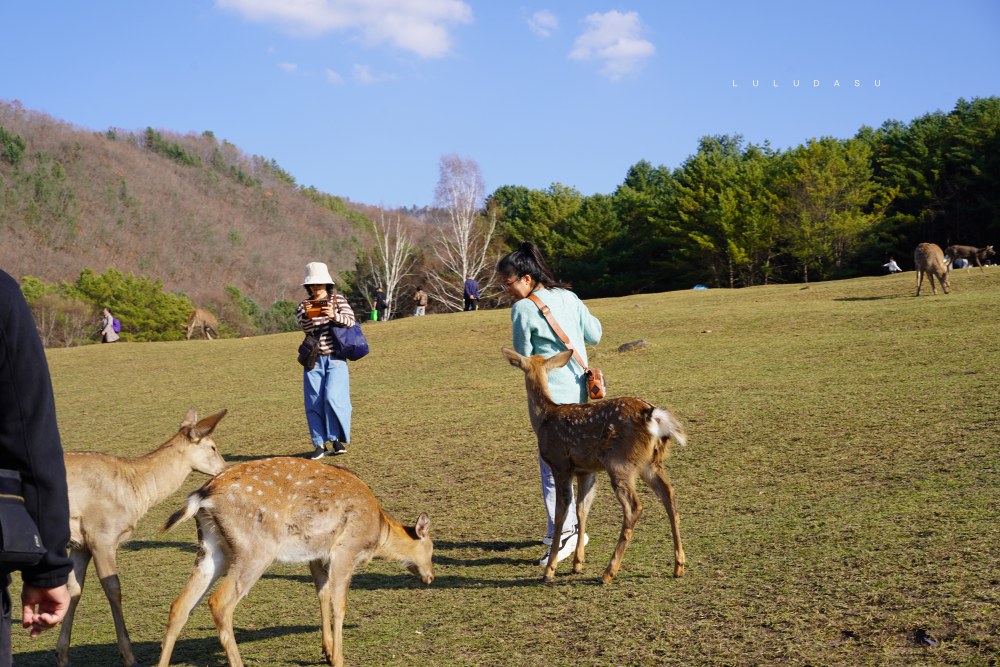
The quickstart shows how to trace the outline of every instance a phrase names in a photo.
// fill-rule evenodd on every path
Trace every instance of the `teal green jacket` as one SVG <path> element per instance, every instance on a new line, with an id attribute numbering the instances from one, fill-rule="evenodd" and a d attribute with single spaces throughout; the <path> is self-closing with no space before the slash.
<path id="1" fill-rule="evenodd" d="M 549 308 L 553 317 L 564 331 L 586 364 L 587 354 L 585 344 L 595 345 L 599 343 L 603 332 L 601 323 L 572 291 L 562 289 L 539 289 L 534 292 Z M 511 310 L 514 350 L 524 356 L 538 354 L 547 358 L 567 348 L 552 329 L 536 305 L 528 298 L 515 301 Z M 550 393 L 556 403 L 582 403 L 587 401 L 588 396 L 583 380 L 584 369 L 572 358 L 566 366 L 551 371 L 548 377 Z"/>

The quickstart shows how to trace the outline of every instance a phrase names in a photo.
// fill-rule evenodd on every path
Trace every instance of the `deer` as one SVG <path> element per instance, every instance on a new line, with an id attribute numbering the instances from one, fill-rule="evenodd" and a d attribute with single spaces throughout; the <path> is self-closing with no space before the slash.
<path id="1" fill-rule="evenodd" d="M 576 507 L 580 535 L 585 535 L 588 513 L 596 492 L 596 472 L 606 471 L 622 508 L 623 520 L 619 539 L 601 579 L 608 585 L 617 574 L 642 512 L 642 506 L 635 490 L 635 479 L 641 476 L 667 510 L 674 546 L 674 577 L 682 577 L 685 567 L 685 556 L 682 545 L 674 490 L 665 473 L 663 462 L 673 445 L 686 446 L 687 437 L 681 423 L 667 410 L 635 397 L 609 398 L 596 403 L 556 404 L 548 391 L 548 371 L 567 365 L 574 352 L 570 348 L 546 359 L 540 355 L 525 357 L 508 348 L 501 348 L 502 353 L 512 366 L 519 368 L 525 373 L 530 421 L 537 437 L 539 453 L 552 469 L 556 488 L 556 503 L 553 535 L 561 535 L 575 478 L 578 488 Z M 550 549 L 542 580 L 553 582 L 557 563 L 557 549 Z M 583 573 L 585 540 L 578 539 L 573 561 L 573 574 Z"/>
<path id="2" fill-rule="evenodd" d="M 217 338 L 219 337 L 218 330 L 219 324 L 217 318 L 210 311 L 200 308 L 195 308 L 189 318 L 186 327 L 186 339 L 190 340 L 195 330 L 200 329 L 205 339 L 212 340 L 212 333 Z"/>
<path id="3" fill-rule="evenodd" d="M 319 601 L 323 656 L 331 667 L 343 667 L 343 623 L 346 611 L 347 593 L 354 570 L 376 557 L 400 562 L 426 586 L 434 581 L 429 516 L 421 512 L 414 527 L 404 526 L 384 511 L 371 490 L 356 474 L 346 468 L 294 457 L 271 457 L 234 465 L 189 495 L 185 505 L 166 521 L 163 532 L 194 516 L 196 521 L 199 545 L 192 575 L 171 606 L 158 667 L 168 667 L 177 638 L 190 613 L 217 579 L 224 577 L 209 599 L 209 607 L 230 667 L 244 666 L 233 634 L 233 610 L 273 562 L 307 562 Z"/>
<path id="4" fill-rule="evenodd" d="M 178 490 L 192 471 L 215 476 L 227 466 L 211 436 L 227 409 L 199 421 L 195 408 L 190 408 L 176 434 L 153 451 L 135 458 L 124 458 L 96 452 L 66 452 L 64 456 L 68 483 L 70 519 L 70 556 L 74 565 L 67 582 L 71 600 L 57 641 L 56 662 L 58 667 L 70 665 L 68 654 L 74 616 L 79 603 L 89 562 L 93 559 L 96 571 L 111 608 L 121 660 L 126 667 L 133 667 L 136 663 L 123 615 L 121 585 L 117 574 L 116 553 L 119 546 L 131 537 L 139 520 L 154 506 Z"/>
<path id="5" fill-rule="evenodd" d="M 939 246 L 933 243 L 921 243 L 915 248 L 914 261 L 916 272 L 916 296 L 920 295 L 921 288 L 925 273 L 928 276 L 933 294 L 936 295 L 935 278 L 939 281 L 945 294 L 948 294 L 950 289 L 949 266 L 945 261 L 943 252 Z"/>
<path id="6" fill-rule="evenodd" d="M 945 251 L 946 263 L 959 258 L 971 260 L 984 271 L 983 263 L 987 258 L 996 254 L 991 244 L 983 248 L 977 248 L 973 246 L 959 245 L 952 245 L 947 247 Z M 971 262 L 967 268 L 971 271 Z"/>

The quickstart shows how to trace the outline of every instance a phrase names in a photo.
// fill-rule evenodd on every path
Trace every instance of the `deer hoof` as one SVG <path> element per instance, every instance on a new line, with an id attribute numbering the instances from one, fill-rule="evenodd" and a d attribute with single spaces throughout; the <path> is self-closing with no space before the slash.
<path id="1" fill-rule="evenodd" d="M 602 583 L 606 584 L 610 584 L 613 580 L 613 575 L 608 572 L 606 572 L 602 575 L 601 579 Z"/>
<path id="2" fill-rule="evenodd" d="M 555 578 L 554 574 L 550 575 L 551 574 L 544 574 L 541 580 L 544 583 L 553 583 L 555 579 Z"/>
<path id="3" fill-rule="evenodd" d="M 682 577 L 685 571 L 685 563 L 676 563 L 675 565 L 674 578 L 678 578 Z"/>
<path id="4" fill-rule="evenodd" d="M 580 574 L 583 572 L 584 568 L 584 564 L 585 563 L 582 562 L 578 563 L 574 563 L 573 568 L 573 573 L 576 574 Z"/>

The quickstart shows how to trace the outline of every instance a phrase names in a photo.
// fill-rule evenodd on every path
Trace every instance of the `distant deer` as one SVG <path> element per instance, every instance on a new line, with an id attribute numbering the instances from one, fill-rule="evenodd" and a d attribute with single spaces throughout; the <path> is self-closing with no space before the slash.
<path id="1" fill-rule="evenodd" d="M 540 455 L 552 469 L 557 493 L 553 535 L 561 535 L 575 476 L 578 487 L 576 508 L 580 535 L 585 535 L 587 518 L 596 490 L 595 473 L 606 469 L 624 514 L 619 540 L 602 578 L 604 583 L 610 583 L 618 572 L 625 552 L 642 512 L 642 507 L 635 490 L 636 477 L 641 476 L 663 504 L 669 517 L 674 545 L 675 577 L 683 576 L 685 564 L 674 493 L 662 464 L 670 448 L 670 439 L 684 447 L 687 437 L 680 423 L 667 411 L 638 398 L 623 397 L 582 404 L 556 404 L 549 394 L 547 377 L 548 371 L 566 365 L 572 356 L 572 350 L 566 350 L 546 359 L 539 355 L 524 357 L 510 349 L 502 348 L 502 352 L 511 365 L 525 372 L 530 420 L 537 437 Z M 578 539 L 573 564 L 573 572 L 578 574 L 583 571 L 585 539 Z M 553 581 L 559 550 L 552 548 L 544 572 L 543 581 Z"/>
<path id="2" fill-rule="evenodd" d="M 136 664 L 122 609 L 121 585 L 117 574 L 116 551 L 119 545 L 130 538 L 138 522 L 150 508 L 175 492 L 193 470 L 214 476 L 225 468 L 225 463 L 210 435 L 228 411 L 223 411 L 199 421 L 193 408 L 188 411 L 177 434 L 154 451 L 135 458 L 123 458 L 95 452 L 65 452 L 68 485 L 71 532 L 70 550 L 73 566 L 68 583 L 71 601 L 61 628 L 56 650 L 56 664 L 61 667 L 69 664 L 68 652 L 74 615 L 80 599 L 89 562 L 93 558 L 98 577 L 110 604 L 116 631 L 119 654 L 125 666 L 130 667 Z"/>
<path id="3" fill-rule="evenodd" d="M 973 246 L 957 245 L 950 245 L 945 251 L 946 261 L 949 262 L 959 258 L 971 260 L 984 271 L 983 263 L 987 258 L 996 254 L 991 244 L 983 248 L 977 248 Z M 971 262 L 968 268 L 971 270 Z"/>
<path id="4" fill-rule="evenodd" d="M 251 461 L 231 467 L 189 495 L 185 506 L 168 518 L 164 531 L 194 515 L 198 526 L 199 548 L 191 578 L 171 606 L 159 667 L 168 667 L 177 637 L 194 607 L 218 578 L 226 575 L 208 601 L 230 667 L 244 666 L 234 638 L 233 609 L 274 561 L 308 563 L 320 604 L 323 653 L 330 666 L 343 666 L 342 636 L 348 589 L 354 569 L 375 557 L 401 562 L 427 586 L 434 580 L 432 565 L 433 544 L 429 536 L 430 519 L 422 512 L 414 527 L 405 527 L 385 512 L 367 485 L 348 469 L 293 457 L 277 457 Z"/>
<path id="5" fill-rule="evenodd" d="M 945 294 L 949 293 L 950 286 L 949 275 L 949 266 L 945 261 L 943 252 L 938 245 L 931 243 L 922 243 L 917 246 L 914 255 L 914 261 L 916 272 L 916 292 L 915 296 L 919 296 L 925 272 L 930 282 L 932 294 L 936 295 L 935 278 L 939 281 Z"/>
<path id="6" fill-rule="evenodd" d="M 190 340 L 194 331 L 200 328 L 202 334 L 207 340 L 211 340 L 213 333 L 217 339 L 219 337 L 218 330 L 219 324 L 217 318 L 210 312 L 204 309 L 199 308 L 195 308 L 189 318 L 186 328 L 186 339 Z"/>

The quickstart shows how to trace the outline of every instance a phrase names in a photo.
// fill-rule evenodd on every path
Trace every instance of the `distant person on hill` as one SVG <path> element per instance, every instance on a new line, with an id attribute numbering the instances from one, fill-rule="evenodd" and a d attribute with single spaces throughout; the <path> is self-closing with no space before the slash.
<path id="1" fill-rule="evenodd" d="M 296 308 L 296 317 L 304 333 L 316 337 L 319 342 L 319 355 L 313 369 L 304 369 L 303 380 L 305 413 L 314 450 L 311 459 L 321 459 L 325 454 L 327 445 L 333 454 L 344 454 L 350 439 L 352 408 L 347 361 L 333 354 L 331 327 L 352 327 L 355 323 L 355 315 L 346 298 L 339 294 L 325 264 L 320 262 L 312 262 L 306 265 L 303 286 L 309 295 Z"/>
<path id="2" fill-rule="evenodd" d="M 890 258 L 888 262 L 882 266 L 888 270 L 889 274 L 893 274 L 897 272 L 901 272 L 902 270 L 893 258 Z"/>
<path id="3" fill-rule="evenodd" d="M 118 333 L 114 329 L 114 318 L 109 308 L 108 307 L 104 307 L 100 334 L 102 338 L 102 343 L 112 343 L 118 341 L 120 337 Z"/>
<path id="4" fill-rule="evenodd" d="M 478 310 L 478 304 L 480 296 L 478 283 L 476 281 L 470 274 L 465 281 L 464 286 L 464 311 L 473 311 Z"/>
<path id="5" fill-rule="evenodd" d="M 428 304 L 428 298 L 427 294 L 420 285 L 414 295 L 413 300 L 416 304 L 414 314 L 414 316 L 424 316 L 426 312 L 426 307 Z"/>
<path id="6" fill-rule="evenodd" d="M 564 331 L 575 349 L 587 364 L 586 344 L 599 344 L 603 332 L 601 323 L 569 288 L 567 284 L 556 279 L 536 246 L 526 242 L 497 262 L 496 273 L 506 293 L 514 300 L 511 310 L 514 350 L 524 356 L 539 354 L 547 358 L 567 349 L 534 302 L 528 296 L 534 294 L 549 308 L 552 316 Z M 571 496 L 562 535 L 553 536 L 556 493 L 553 474 L 547 463 L 539 455 L 538 460 L 541 472 L 543 502 L 548 516 L 546 536 L 542 543 L 557 545 L 559 562 L 575 551 L 578 536 L 578 521 L 575 509 L 575 493 Z M 556 404 L 587 403 L 588 397 L 583 368 L 572 358 L 566 366 L 550 370 L 548 377 L 549 392 Z M 550 555 L 547 551 L 539 563 L 545 565 Z M 583 537 L 585 545 L 588 540 L 585 533 Z"/>
<path id="7" fill-rule="evenodd" d="M 12 604 L 8 591 L 12 571 L 19 571 L 21 580 L 21 621 L 33 637 L 62 621 L 71 603 L 66 581 L 73 564 L 66 551 L 70 536 L 67 482 L 52 386 L 45 353 L 33 318 L 17 282 L 0 269 L 0 469 L 0 492 L 6 505 L 5 516 L 20 515 L 25 525 L 3 521 L 3 542 L 6 559 L 0 560 L 0 605 L 0 667 L 11 667 L 13 658 L 11 618 Z M 38 549 L 34 556 L 28 556 L 25 549 L 18 549 L 20 556 L 11 553 L 21 536 L 27 544 Z"/>
<path id="8" fill-rule="evenodd" d="M 371 308 L 377 312 L 377 321 L 385 321 L 385 315 L 387 307 L 387 302 L 382 287 L 377 287 L 375 297 Z"/>

